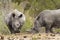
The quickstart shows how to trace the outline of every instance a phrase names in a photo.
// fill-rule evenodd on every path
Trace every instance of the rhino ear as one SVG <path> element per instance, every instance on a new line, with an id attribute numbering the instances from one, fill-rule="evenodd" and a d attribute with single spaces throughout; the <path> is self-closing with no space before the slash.
<path id="1" fill-rule="evenodd" d="M 20 18 L 24 15 L 22 14 L 20 14 L 19 17 Z"/>
<path id="2" fill-rule="evenodd" d="M 12 13 L 12 17 L 15 17 L 15 13 Z"/>

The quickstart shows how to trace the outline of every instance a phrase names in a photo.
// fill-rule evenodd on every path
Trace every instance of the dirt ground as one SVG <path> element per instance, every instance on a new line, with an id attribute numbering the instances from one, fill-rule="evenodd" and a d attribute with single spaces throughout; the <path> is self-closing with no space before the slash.
<path id="1" fill-rule="evenodd" d="M 35 34 L 31 34 L 19 33 L 20 34 L 15 34 L 5 35 L 1 35 L 0 33 L 0 40 L 60 40 L 60 34 L 56 34 L 48 33 L 41 33 Z"/>

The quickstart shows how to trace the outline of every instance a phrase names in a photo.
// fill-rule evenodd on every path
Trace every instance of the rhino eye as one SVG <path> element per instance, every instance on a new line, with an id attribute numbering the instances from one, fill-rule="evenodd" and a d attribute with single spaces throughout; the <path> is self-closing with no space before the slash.
<path id="1" fill-rule="evenodd" d="M 19 18 L 23 17 L 22 16 L 22 15 L 23 14 L 19 15 Z"/>
<path id="2" fill-rule="evenodd" d="M 16 14 L 12 13 L 12 16 L 15 17 L 15 15 Z"/>

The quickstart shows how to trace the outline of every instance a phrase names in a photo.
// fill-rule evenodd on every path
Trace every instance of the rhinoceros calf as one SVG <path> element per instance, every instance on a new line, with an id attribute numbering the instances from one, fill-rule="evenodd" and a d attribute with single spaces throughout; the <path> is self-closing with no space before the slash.
<path id="1" fill-rule="evenodd" d="M 21 12 L 20 12 L 16 9 L 12 11 L 5 16 L 5 22 L 7 25 L 11 33 L 19 33 L 20 32 L 19 28 L 20 30 L 23 25 L 25 21 L 25 15 Z"/>
<path id="2" fill-rule="evenodd" d="M 60 26 L 60 9 L 57 10 L 45 10 L 41 12 L 40 13 L 35 19 L 34 23 L 34 27 L 32 28 L 31 32 L 35 32 L 35 33 L 40 31 L 40 29 L 38 28 L 45 27 L 45 28 L 46 33 L 50 32 L 53 33 L 52 28 L 54 27 L 59 28 Z"/>

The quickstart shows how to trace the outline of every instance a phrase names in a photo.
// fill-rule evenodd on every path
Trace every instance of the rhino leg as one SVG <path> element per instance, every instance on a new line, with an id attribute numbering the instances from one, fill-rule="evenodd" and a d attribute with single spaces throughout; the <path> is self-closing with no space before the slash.
<path id="1" fill-rule="evenodd" d="M 50 28 L 50 32 L 53 33 L 54 33 L 52 29 L 53 27 L 52 25 Z"/>
<path id="2" fill-rule="evenodd" d="M 45 27 L 45 32 L 48 33 L 49 31 L 49 27 Z"/>
<path id="3" fill-rule="evenodd" d="M 47 33 L 51 31 L 51 27 L 50 29 L 51 25 L 46 25 L 45 29 L 46 33 Z"/>

